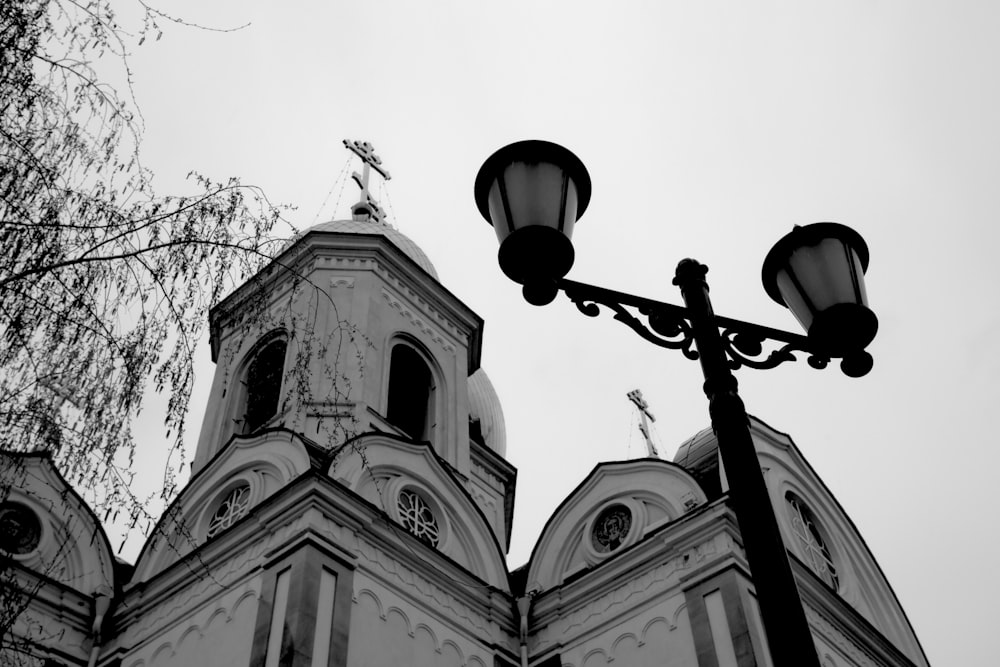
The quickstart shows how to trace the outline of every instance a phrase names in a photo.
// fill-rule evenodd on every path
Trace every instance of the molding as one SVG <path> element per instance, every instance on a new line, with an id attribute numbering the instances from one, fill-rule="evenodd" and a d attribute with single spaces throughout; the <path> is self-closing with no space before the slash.
<path id="1" fill-rule="evenodd" d="M 102 649 L 102 655 L 106 660 L 111 652 L 120 655 L 121 664 L 127 667 L 137 667 L 145 664 L 144 655 L 149 655 L 153 661 L 156 656 L 168 650 L 171 656 L 175 655 L 175 646 L 180 645 L 190 633 L 197 633 L 200 639 L 204 639 L 206 630 L 221 614 L 225 623 L 231 622 L 237 609 L 246 602 L 252 600 L 255 604 L 259 599 L 259 581 L 248 580 L 240 587 L 234 587 L 221 591 L 219 595 L 183 617 L 169 624 L 157 627 L 158 632 L 149 636 L 127 648 L 117 646 L 118 642 L 111 643 Z M 150 651 L 155 643 L 156 648 Z"/>
<path id="2" fill-rule="evenodd" d="M 406 634 L 411 640 L 416 640 L 418 632 L 423 632 L 429 637 L 435 653 L 442 656 L 440 662 L 444 665 L 446 648 L 450 648 L 453 653 L 457 656 L 459 665 L 485 664 L 488 659 L 488 654 L 472 654 L 467 658 L 458 641 L 448 636 L 440 630 L 449 628 L 440 628 L 437 632 L 427 623 L 422 620 L 416 621 L 411 619 L 409 614 L 399 606 L 383 603 L 377 592 L 369 588 L 365 587 L 357 590 L 353 600 L 354 605 L 359 604 L 361 598 L 366 597 L 370 598 L 373 602 L 380 621 L 387 624 L 391 615 L 395 614 L 401 619 L 406 630 Z M 481 651 L 488 645 L 488 638 L 468 636 L 464 640 L 471 644 L 480 644 L 476 647 Z"/>
<path id="3" fill-rule="evenodd" d="M 697 573 L 700 579 L 742 560 L 741 551 L 734 538 L 735 526 L 725 519 L 729 510 L 715 505 L 717 511 L 705 513 L 698 525 L 687 531 L 690 535 L 662 536 L 639 543 L 622 555 L 589 571 L 580 579 L 539 595 L 535 600 L 532 635 L 551 635 L 532 644 L 532 653 L 543 652 L 556 643 L 565 644 L 574 636 L 612 623 L 630 611 L 651 603 L 655 598 L 674 588 L 679 595 Z M 670 628 L 676 627 L 676 623 L 667 623 Z"/>
<path id="4" fill-rule="evenodd" d="M 559 649 L 560 664 L 564 667 L 574 667 L 578 664 L 584 664 L 593 657 L 599 655 L 608 663 L 621 662 L 625 656 L 619 655 L 625 642 L 631 641 L 637 649 L 643 647 L 649 642 L 650 632 L 661 624 L 666 627 L 667 636 L 678 627 L 666 616 L 662 614 L 657 614 L 649 618 L 636 617 L 629 623 L 619 628 L 619 632 L 612 638 L 601 642 L 600 646 L 591 647 L 585 653 L 581 653 L 579 662 L 573 662 L 568 656 L 574 654 L 579 647 L 565 648 L 564 644 L 559 644 L 546 650 Z M 621 664 L 628 666 L 627 662 Z M 685 608 L 682 603 L 681 609 Z"/>
<path id="5" fill-rule="evenodd" d="M 355 284 L 355 278 L 346 276 L 331 276 L 329 283 L 329 287 L 336 289 L 353 289 Z"/>
<path id="6" fill-rule="evenodd" d="M 388 304 L 406 318 L 420 331 L 429 337 L 432 341 L 436 343 L 445 351 L 453 354 L 456 350 L 455 346 L 445 338 L 445 335 L 424 321 L 419 315 L 414 313 L 401 297 L 392 293 L 388 289 L 383 287 L 380 292 Z M 421 301 L 421 305 L 425 307 L 432 315 L 437 313 L 425 302 Z"/>
<path id="7" fill-rule="evenodd" d="M 811 569 L 796 558 L 790 559 L 809 623 L 816 633 L 861 666 L 868 665 L 890 665 L 900 667 L 911 667 L 927 663 L 917 663 L 886 637 L 852 606 L 826 586 Z"/>
<path id="8" fill-rule="evenodd" d="M 419 296 L 420 303 L 426 303 L 441 323 L 454 328 L 459 337 L 468 339 L 468 373 L 478 369 L 481 353 L 483 319 L 402 251 L 387 237 L 375 234 L 307 231 L 282 251 L 272 262 L 210 310 L 210 338 L 214 356 L 218 350 L 223 331 L 231 326 L 231 317 L 239 313 L 244 302 L 260 290 L 276 295 L 281 293 L 286 284 L 294 281 L 294 273 L 308 280 L 316 277 L 315 272 L 336 269 L 348 271 L 371 271 L 398 289 Z"/>
<path id="9" fill-rule="evenodd" d="M 511 596 L 485 583 L 420 542 L 386 521 L 382 512 L 323 474 L 309 471 L 251 510 L 238 523 L 148 580 L 128 587 L 114 619 L 121 640 L 133 645 L 145 639 L 152 629 L 179 622 L 195 608 L 207 604 L 222 591 L 259 574 L 262 568 L 290 547 L 291 542 L 307 537 L 354 563 L 355 569 L 388 584 L 410 599 L 432 603 L 469 626 L 489 631 L 490 636 L 514 633 Z M 108 642 L 110 651 L 118 642 Z"/>
<path id="10" fill-rule="evenodd" d="M 459 619 L 470 627 L 492 636 L 496 636 L 498 619 L 494 617 L 494 610 L 488 608 L 477 610 L 464 602 L 429 577 L 424 576 L 418 571 L 424 569 L 412 560 L 404 563 L 386 550 L 367 540 L 360 540 L 357 553 L 364 558 L 358 562 L 358 569 L 365 572 L 387 586 L 394 586 L 400 593 L 414 601 L 428 599 L 455 619 Z M 509 623 L 513 629 L 513 618 Z M 496 596 L 491 593 L 490 600 Z"/>

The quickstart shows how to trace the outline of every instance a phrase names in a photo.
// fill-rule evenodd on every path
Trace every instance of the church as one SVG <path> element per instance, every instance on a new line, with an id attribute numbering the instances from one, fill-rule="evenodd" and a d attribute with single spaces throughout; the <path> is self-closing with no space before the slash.
<path id="1" fill-rule="evenodd" d="M 27 651 L 0 655 L 0 665 L 107 667 L 606 667 L 767 667 L 771 662 L 715 436 L 706 429 L 681 444 L 673 461 L 656 457 L 599 463 L 549 517 L 527 563 L 512 568 L 506 559 L 513 525 L 517 470 L 504 458 L 508 447 L 501 403 L 480 363 L 484 321 L 441 283 L 427 254 L 388 223 L 367 188 L 371 168 L 387 177 L 367 143 L 347 145 L 363 161 L 362 194 L 349 219 L 321 223 L 291 240 L 270 264 L 216 306 L 211 315 L 211 348 L 215 371 L 189 481 L 152 531 L 134 565 L 117 560 L 99 519 L 59 473 L 47 453 L 1 454 L 15 481 L 0 507 L 0 550 L 16 584 L 3 597 L 25 601 L 12 630 Z M 853 523 L 787 434 L 752 418 L 752 434 L 822 666 L 927 667 L 927 658 L 888 581 Z"/>

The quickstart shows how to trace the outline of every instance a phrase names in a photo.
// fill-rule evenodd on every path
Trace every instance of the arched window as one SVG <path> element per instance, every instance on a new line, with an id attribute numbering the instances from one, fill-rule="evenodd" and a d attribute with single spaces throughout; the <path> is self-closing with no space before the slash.
<path id="1" fill-rule="evenodd" d="M 823 581 L 833 589 L 838 590 L 839 581 L 837 571 L 831 554 L 812 513 L 802 500 L 789 491 L 786 495 L 786 502 L 794 533 L 798 537 L 805 555 L 805 561 Z"/>
<path id="2" fill-rule="evenodd" d="M 287 344 L 283 338 L 276 338 L 262 347 L 251 360 L 246 369 L 245 382 L 246 394 L 245 409 L 242 419 L 244 433 L 250 433 L 262 427 L 277 413 Z"/>
<path id="3" fill-rule="evenodd" d="M 397 344 L 391 350 L 386 419 L 413 439 L 420 440 L 428 439 L 430 428 L 434 425 L 431 416 L 434 386 L 432 373 L 426 362 L 416 350 L 406 344 Z"/>

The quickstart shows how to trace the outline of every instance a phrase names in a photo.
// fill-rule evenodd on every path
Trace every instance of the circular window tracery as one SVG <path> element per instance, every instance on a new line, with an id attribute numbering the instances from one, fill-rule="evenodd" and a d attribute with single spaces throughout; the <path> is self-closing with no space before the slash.
<path id="1" fill-rule="evenodd" d="M 0 544 L 2 549 L 13 555 L 22 555 L 30 553 L 37 548 L 41 537 L 41 524 L 36 514 L 24 505 L 12 502 L 5 502 L 0 505 Z"/>
<path id="2" fill-rule="evenodd" d="M 211 538 L 228 528 L 245 515 L 250 503 L 250 486 L 244 483 L 232 489 L 219 504 L 211 519 L 206 533 L 208 538 Z"/>
<path id="3" fill-rule="evenodd" d="M 838 575 L 830 551 L 823 538 L 812 513 L 798 497 L 788 492 L 785 497 L 792 525 L 793 531 L 798 538 L 803 548 L 806 562 L 815 573 L 828 585 L 837 591 L 839 583 Z"/>
<path id="4" fill-rule="evenodd" d="M 594 522 L 591 536 L 593 549 L 599 553 L 609 553 L 619 548 L 627 537 L 632 525 L 632 512 L 627 506 L 620 504 L 615 504 L 603 510 Z"/>
<path id="5" fill-rule="evenodd" d="M 405 489 L 398 494 L 397 507 L 401 522 L 411 533 L 433 547 L 437 547 L 440 539 L 440 528 L 437 520 L 430 506 L 424 498 L 410 489 Z"/>

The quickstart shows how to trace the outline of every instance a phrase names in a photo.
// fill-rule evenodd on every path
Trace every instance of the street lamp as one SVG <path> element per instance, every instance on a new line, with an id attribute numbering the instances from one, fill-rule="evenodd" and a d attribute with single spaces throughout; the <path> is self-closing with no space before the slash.
<path id="1" fill-rule="evenodd" d="M 767 294 L 790 310 L 808 333 L 804 336 L 715 315 L 708 295 L 707 267 L 690 258 L 679 262 L 673 283 L 679 287 L 685 306 L 681 307 L 565 279 L 575 257 L 570 237 L 575 223 L 587 207 L 591 191 L 589 175 L 581 161 L 564 147 L 544 141 L 521 141 L 500 149 L 485 161 L 475 181 L 475 199 L 480 212 L 495 229 L 500 242 L 499 261 L 504 274 L 523 286 L 524 299 L 537 306 L 552 302 L 560 290 L 587 316 L 596 317 L 605 306 L 622 322 L 652 344 L 681 351 L 687 357 L 701 362 L 712 425 L 723 461 L 774 664 L 778 667 L 819 667 L 819 661 L 750 434 L 749 421 L 732 371 L 744 366 L 765 370 L 796 359 L 795 351 L 804 353 L 810 366 L 823 369 L 836 357 L 844 374 L 861 377 L 872 368 L 872 358 L 865 350 L 877 331 L 877 318 L 868 307 L 863 277 L 868 264 L 868 248 L 859 233 L 837 223 L 819 223 L 796 228 L 777 243 L 764 260 L 763 279 Z"/>

